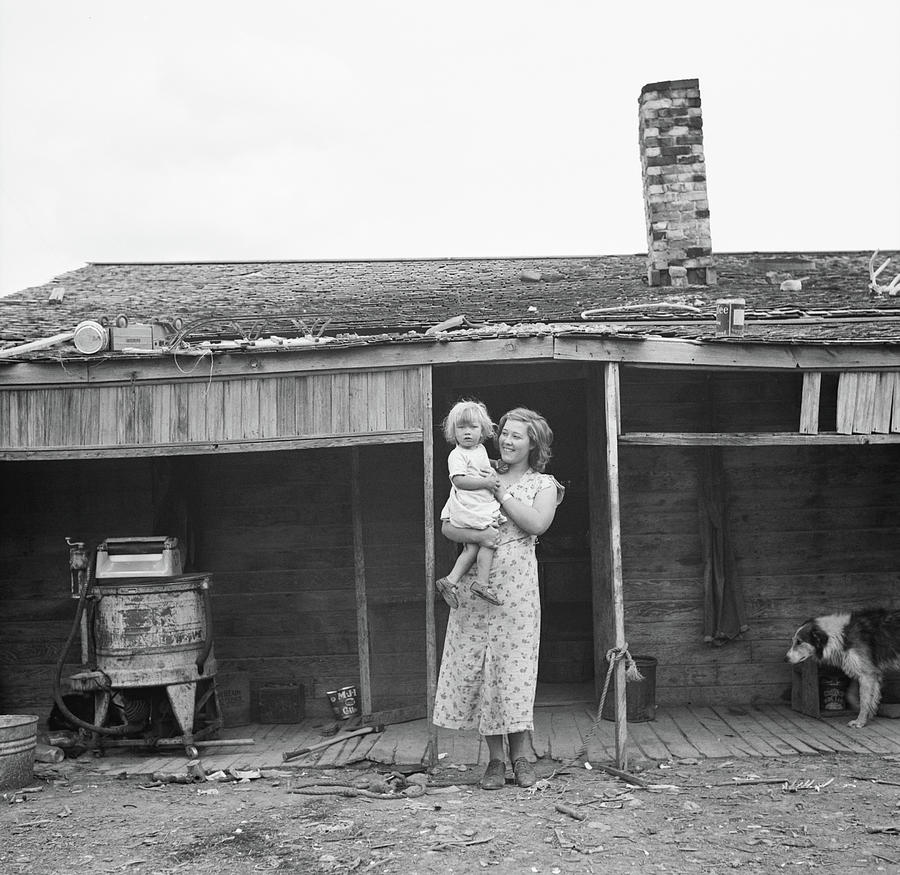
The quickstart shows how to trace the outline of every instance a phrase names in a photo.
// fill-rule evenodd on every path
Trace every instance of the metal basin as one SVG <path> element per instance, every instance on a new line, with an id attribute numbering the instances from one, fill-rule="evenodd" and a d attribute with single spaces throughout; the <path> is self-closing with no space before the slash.
<path id="1" fill-rule="evenodd" d="M 94 594 L 98 600 L 94 609 L 94 648 L 98 668 L 108 676 L 113 687 L 153 686 L 194 682 L 200 677 L 196 663 L 212 630 L 208 626 L 203 592 L 211 585 L 211 576 L 206 574 L 95 583 Z M 204 667 L 203 678 L 216 674 L 215 660 L 210 652 Z"/>

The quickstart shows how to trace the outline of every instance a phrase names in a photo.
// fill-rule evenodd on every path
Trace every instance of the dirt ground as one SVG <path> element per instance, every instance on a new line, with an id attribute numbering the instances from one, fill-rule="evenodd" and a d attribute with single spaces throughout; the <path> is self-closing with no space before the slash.
<path id="1" fill-rule="evenodd" d="M 383 772 L 366 765 L 331 771 L 278 770 L 189 784 L 163 783 L 127 776 L 98 778 L 87 763 L 37 764 L 32 786 L 0 795 L 0 872 L 40 875 L 51 873 L 253 873 L 270 871 L 304 873 L 467 873 L 485 870 L 502 873 L 661 872 L 721 873 L 740 866 L 760 871 L 900 872 L 900 758 L 846 755 L 769 759 L 678 761 L 631 769 L 648 787 L 634 788 L 598 768 L 587 770 L 579 764 L 556 774 L 559 763 L 538 763 L 539 787 L 524 791 L 509 781 L 502 791 L 485 792 L 475 785 L 481 771 L 444 768 L 419 776 Z"/>

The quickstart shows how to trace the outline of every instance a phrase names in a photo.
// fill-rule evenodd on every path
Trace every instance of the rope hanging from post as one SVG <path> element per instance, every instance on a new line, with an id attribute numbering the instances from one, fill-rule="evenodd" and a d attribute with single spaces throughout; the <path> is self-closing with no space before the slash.
<path id="1" fill-rule="evenodd" d="M 573 758 L 569 761 L 567 765 L 587 756 L 589 745 L 600 723 L 605 702 L 613 672 L 617 663 L 623 659 L 626 661 L 625 682 L 639 681 L 644 679 L 628 649 L 627 641 L 621 648 L 612 648 L 606 652 L 607 671 L 601 696 L 593 724 L 581 747 Z"/>
<path id="2" fill-rule="evenodd" d="M 547 780 L 551 780 L 560 772 L 582 758 L 587 759 L 588 749 L 602 718 L 602 712 L 612 676 L 616 664 L 624 658 L 626 662 L 626 682 L 637 681 L 644 679 L 628 649 L 627 642 L 620 648 L 613 648 L 607 651 L 606 658 L 608 667 L 600 700 L 593 723 L 581 746 L 574 756 L 566 760 L 550 774 Z M 644 784 L 640 780 L 626 773 L 613 768 L 601 765 L 601 769 L 638 785 Z"/>

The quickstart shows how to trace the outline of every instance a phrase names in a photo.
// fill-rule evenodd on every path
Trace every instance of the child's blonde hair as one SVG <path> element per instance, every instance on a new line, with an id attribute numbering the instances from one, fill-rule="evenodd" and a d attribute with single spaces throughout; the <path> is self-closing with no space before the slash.
<path id="1" fill-rule="evenodd" d="M 486 407 L 483 403 L 472 399 L 465 399 L 455 403 L 442 423 L 444 437 L 449 444 L 456 444 L 455 429 L 460 425 L 467 424 L 480 426 L 482 433 L 481 439 L 483 443 L 495 434 L 495 426 L 491 419 Z"/>

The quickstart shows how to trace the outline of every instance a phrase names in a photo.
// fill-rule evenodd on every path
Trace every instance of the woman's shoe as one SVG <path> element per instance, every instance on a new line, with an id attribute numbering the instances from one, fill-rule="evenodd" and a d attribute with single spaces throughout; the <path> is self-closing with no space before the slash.
<path id="1" fill-rule="evenodd" d="M 537 780 L 533 765 L 524 757 L 519 757 L 514 761 L 513 766 L 516 784 L 520 787 L 526 788 L 534 785 Z"/>
<path id="2" fill-rule="evenodd" d="M 450 581 L 448 577 L 443 577 L 435 582 L 436 589 L 450 608 L 454 609 L 459 606 L 459 601 L 457 591 L 457 586 Z"/>
<path id="3" fill-rule="evenodd" d="M 501 789 L 505 786 L 506 778 L 506 765 L 503 760 L 491 759 L 481 780 L 480 785 L 483 790 L 492 790 Z"/>

